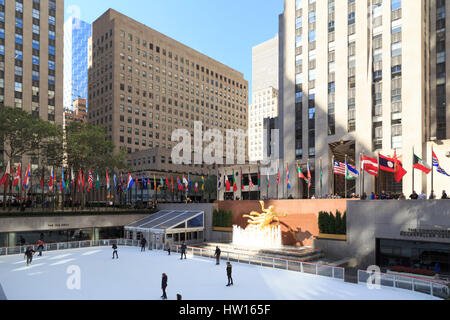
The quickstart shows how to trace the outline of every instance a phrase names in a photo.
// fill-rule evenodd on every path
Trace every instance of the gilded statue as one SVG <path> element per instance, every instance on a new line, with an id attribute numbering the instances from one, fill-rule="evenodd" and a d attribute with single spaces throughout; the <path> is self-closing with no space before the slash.
<path id="1" fill-rule="evenodd" d="M 251 226 L 255 226 L 261 229 L 270 226 L 275 223 L 276 227 L 280 225 L 279 217 L 286 217 L 288 214 L 279 214 L 275 212 L 274 206 L 270 206 L 269 208 L 265 209 L 264 201 L 260 201 L 262 211 L 261 213 L 253 211 L 248 215 L 243 215 L 243 218 L 248 218 L 248 224 L 247 229 Z"/>

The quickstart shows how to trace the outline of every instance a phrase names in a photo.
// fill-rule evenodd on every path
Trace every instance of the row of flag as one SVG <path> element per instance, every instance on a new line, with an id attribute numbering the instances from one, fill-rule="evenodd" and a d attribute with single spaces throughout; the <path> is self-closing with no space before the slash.
<path id="1" fill-rule="evenodd" d="M 77 190 L 91 192 L 94 188 L 94 182 L 96 191 L 100 190 L 100 176 L 97 170 L 95 181 L 91 169 L 85 175 L 80 168 L 77 180 L 75 177 L 73 169 L 65 174 L 62 167 L 59 189 L 62 192 L 70 190 Z M 17 191 L 30 189 L 31 181 L 31 169 L 29 164 L 22 183 L 21 165 L 19 164 L 14 175 L 9 161 L 5 172 L 0 180 L 0 186 L 8 187 L 8 176 L 13 177 L 12 187 Z M 203 175 L 198 182 L 198 177 L 194 183 L 189 175 L 187 180 L 184 174 L 181 181 L 177 176 L 178 190 L 191 192 L 193 188 L 196 192 L 205 191 L 205 179 Z M 121 190 L 126 193 L 139 181 L 137 175 L 134 180 L 132 176 L 129 172 L 125 182 L 122 173 L 119 179 L 114 170 L 113 177 L 113 185 L 117 192 Z M 173 192 L 174 190 L 174 179 L 172 175 L 170 183 L 167 175 L 164 180 L 161 176 L 159 186 L 155 174 L 153 177 L 153 190 L 158 191 L 165 187 Z M 58 190 L 56 176 L 52 167 L 48 183 L 48 187 L 50 192 Z M 142 175 L 142 180 L 140 186 L 141 190 L 152 189 L 151 177 Z M 112 187 L 107 169 L 106 172 L 106 188 L 109 192 Z M 40 184 L 41 188 L 45 187 L 44 175 L 46 170 L 42 168 L 42 172 Z"/>

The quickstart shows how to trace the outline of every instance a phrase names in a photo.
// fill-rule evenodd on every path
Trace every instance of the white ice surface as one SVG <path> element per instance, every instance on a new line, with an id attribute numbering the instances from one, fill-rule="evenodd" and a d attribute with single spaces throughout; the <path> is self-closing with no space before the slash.
<path id="1" fill-rule="evenodd" d="M 226 287 L 227 282 L 225 261 L 218 267 L 212 259 L 188 256 L 187 260 L 180 260 L 180 256 L 174 252 L 170 257 L 166 252 L 153 251 L 141 253 L 140 248 L 126 247 L 118 247 L 119 260 L 112 260 L 112 248 L 96 248 L 78 249 L 55 252 L 45 252 L 43 257 L 34 257 L 32 265 L 28 268 L 22 255 L 0 257 L 0 282 L 8 300 L 131 300 L 156 300 L 161 296 L 161 275 L 165 272 L 168 276 L 168 286 L 167 291 L 169 299 L 176 299 L 176 294 L 180 293 L 185 300 L 381 300 L 416 300 L 437 299 L 430 296 L 401 289 L 385 288 L 378 290 L 370 290 L 364 285 L 351 284 L 329 278 L 276 269 L 233 263 L 234 287 Z M 67 267 L 77 265 L 81 272 L 81 290 L 68 290 L 66 283 L 68 278 Z"/>

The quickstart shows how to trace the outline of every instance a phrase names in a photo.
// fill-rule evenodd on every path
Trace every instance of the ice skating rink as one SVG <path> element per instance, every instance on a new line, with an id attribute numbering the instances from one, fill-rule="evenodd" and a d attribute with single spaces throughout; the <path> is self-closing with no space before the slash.
<path id="1" fill-rule="evenodd" d="M 168 276 L 168 298 L 175 301 L 177 292 L 181 294 L 184 300 L 398 300 L 426 300 L 437 299 L 430 296 L 399 289 L 385 288 L 378 290 L 370 290 L 364 285 L 349 284 L 338 280 L 283 270 L 233 263 L 234 287 L 226 287 L 227 282 L 225 261 L 216 267 L 214 259 L 188 256 L 187 260 L 181 260 L 177 253 L 168 256 L 166 252 L 153 251 L 141 253 L 140 248 L 128 247 L 118 247 L 119 260 L 112 260 L 112 249 L 103 247 L 97 248 L 86 248 L 44 253 L 43 257 L 35 256 L 30 267 L 26 267 L 26 262 L 22 255 L 0 257 L 0 282 L 8 300 L 155 300 L 161 297 L 161 275 L 165 272 Z M 67 282 L 74 284 L 74 275 L 69 270 L 80 270 L 80 290 L 69 290 Z"/>

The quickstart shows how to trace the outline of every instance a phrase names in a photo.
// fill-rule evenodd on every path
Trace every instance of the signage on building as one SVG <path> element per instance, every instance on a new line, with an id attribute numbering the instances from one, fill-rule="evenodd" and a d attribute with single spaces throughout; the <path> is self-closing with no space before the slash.
<path id="1" fill-rule="evenodd" d="M 450 230 L 439 230 L 419 229 L 415 229 L 409 228 L 408 231 L 402 231 L 400 232 L 400 236 L 405 237 L 409 237 L 428 238 L 433 238 L 450 239 Z"/>

